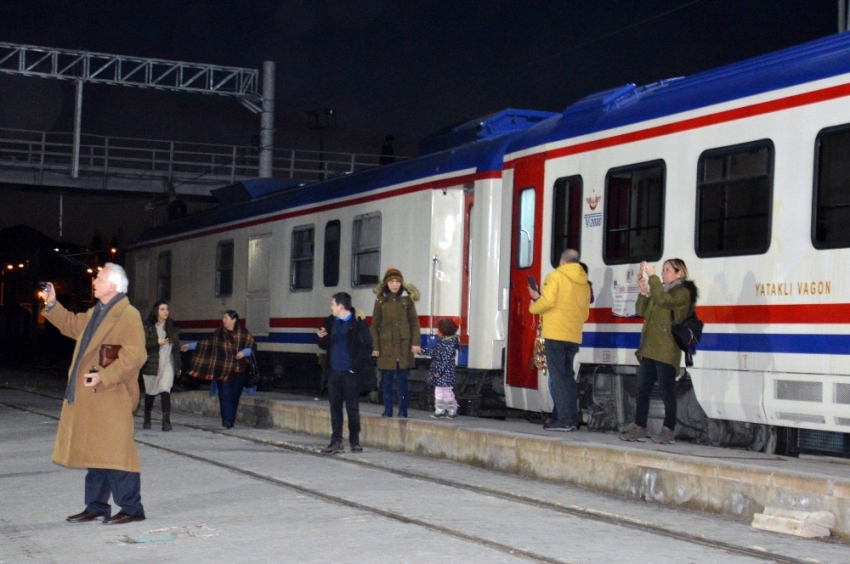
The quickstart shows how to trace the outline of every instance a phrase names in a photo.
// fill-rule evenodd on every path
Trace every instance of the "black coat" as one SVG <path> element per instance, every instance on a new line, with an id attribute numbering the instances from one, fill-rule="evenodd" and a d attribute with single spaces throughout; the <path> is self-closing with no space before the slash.
<path id="1" fill-rule="evenodd" d="M 377 389 L 377 382 L 375 372 L 371 359 L 373 348 L 370 330 L 364 321 L 352 315 L 352 319 L 348 326 L 348 332 L 347 339 L 349 355 L 352 361 L 352 371 L 358 375 L 361 393 L 367 392 Z M 327 335 L 318 339 L 318 346 L 329 353 L 325 366 L 325 376 L 330 370 L 330 347 L 332 342 L 336 316 L 328 316 L 324 321 L 324 325 Z"/>

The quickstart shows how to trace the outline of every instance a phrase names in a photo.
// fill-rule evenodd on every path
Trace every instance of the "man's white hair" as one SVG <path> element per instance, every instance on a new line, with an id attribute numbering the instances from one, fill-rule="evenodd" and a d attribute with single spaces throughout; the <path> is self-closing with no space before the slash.
<path id="1" fill-rule="evenodd" d="M 118 293 L 126 294 L 128 289 L 129 282 L 125 270 L 119 265 L 112 263 L 106 263 L 103 268 L 108 270 L 107 279 L 110 283 L 114 284 Z"/>

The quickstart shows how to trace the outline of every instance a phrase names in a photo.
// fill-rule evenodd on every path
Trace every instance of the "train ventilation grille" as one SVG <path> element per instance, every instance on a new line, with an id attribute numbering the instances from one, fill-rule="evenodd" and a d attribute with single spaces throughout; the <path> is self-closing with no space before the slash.
<path id="1" fill-rule="evenodd" d="M 800 429 L 798 435 L 798 447 L 801 453 L 825 455 L 845 457 L 850 457 L 850 434 L 846 433 Z"/>
<path id="2" fill-rule="evenodd" d="M 841 383 L 835 385 L 835 391 L 834 395 L 835 399 L 835 403 L 840 404 L 850 404 L 850 384 L 839 384 Z"/>
<path id="3" fill-rule="evenodd" d="M 805 422 L 810 423 L 825 424 L 825 419 L 823 416 L 808 414 L 786 413 L 780 413 L 782 412 L 776 414 L 778 419 L 794 422 Z"/>
<path id="4" fill-rule="evenodd" d="M 823 386 L 821 382 L 794 381 L 792 380 L 775 380 L 775 399 L 782 400 L 814 402 L 822 403 L 823 399 Z"/>

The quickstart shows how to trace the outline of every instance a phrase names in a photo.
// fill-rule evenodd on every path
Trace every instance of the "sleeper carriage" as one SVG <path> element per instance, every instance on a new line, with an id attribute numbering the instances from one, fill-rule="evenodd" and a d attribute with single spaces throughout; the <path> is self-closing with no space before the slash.
<path id="1" fill-rule="evenodd" d="M 457 396 L 468 414 L 499 415 L 506 408 L 536 413 L 552 409 L 545 376 L 531 364 L 537 319 L 528 314 L 527 276 L 543 279 L 566 246 L 580 249 L 596 294 L 577 360 L 583 421 L 593 429 L 616 429 L 630 420 L 641 319 L 632 318 L 637 262 L 684 258 L 702 295 L 697 310 L 706 327 L 693 368 L 681 383 L 680 431 L 699 440 L 790 453 L 806 450 L 848 455 L 850 424 L 850 291 L 840 283 L 850 237 L 850 37 L 843 34 L 699 75 L 637 87 L 632 85 L 587 97 L 558 114 L 506 111 L 457 129 L 457 138 L 474 131 L 478 140 L 389 166 L 300 187 L 190 217 L 145 233 L 128 255 L 134 303 L 142 308 L 168 293 L 186 334 L 212 330 L 224 309 L 242 310 L 262 352 L 261 360 L 288 386 L 305 387 L 298 375 L 316 373 L 313 329 L 335 291 L 350 291 L 357 307 L 370 315 L 375 281 L 388 266 L 398 267 L 423 293 L 417 306 L 424 335 L 431 334 L 442 316 L 462 318 Z"/>

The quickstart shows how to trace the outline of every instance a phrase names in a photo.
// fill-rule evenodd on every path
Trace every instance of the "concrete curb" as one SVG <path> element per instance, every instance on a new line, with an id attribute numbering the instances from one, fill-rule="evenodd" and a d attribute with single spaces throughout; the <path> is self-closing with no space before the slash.
<path id="1" fill-rule="evenodd" d="M 508 473 L 564 483 L 631 498 L 728 515 L 749 522 L 766 507 L 833 512 L 838 522 L 832 533 L 850 541 L 850 480 L 814 474 L 779 471 L 752 464 L 640 449 L 625 443 L 622 447 L 570 441 L 569 436 L 541 436 L 470 426 L 468 421 L 385 418 L 361 411 L 361 443 L 366 446 L 441 458 Z M 269 399 L 243 395 L 237 419 L 242 424 L 329 437 L 330 419 L 326 402 L 307 402 Z M 218 400 L 202 390 L 172 394 L 172 409 L 219 418 Z"/>

